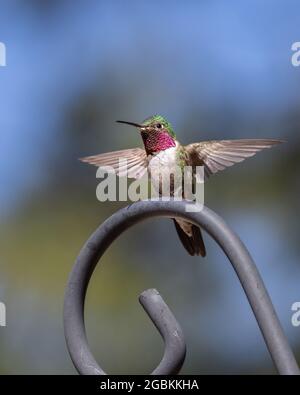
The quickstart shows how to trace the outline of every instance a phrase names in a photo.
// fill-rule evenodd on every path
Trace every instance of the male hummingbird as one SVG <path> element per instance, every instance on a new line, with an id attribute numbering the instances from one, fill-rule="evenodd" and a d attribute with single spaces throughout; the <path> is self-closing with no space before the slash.
<path id="1" fill-rule="evenodd" d="M 252 139 L 220 140 L 204 141 L 183 146 L 178 141 L 171 125 L 165 118 L 159 115 L 155 115 L 148 118 L 140 124 L 138 123 L 122 121 L 117 122 L 131 125 L 139 129 L 144 144 L 144 148 L 138 148 L 128 149 L 82 158 L 81 161 L 101 167 L 104 166 L 110 166 L 114 168 L 119 176 L 126 173 L 129 178 L 139 178 L 147 171 L 152 176 L 159 173 L 155 170 L 164 168 L 168 169 L 168 177 L 175 166 L 183 168 L 183 166 L 204 166 L 205 177 L 207 177 L 245 159 L 254 155 L 261 150 L 283 142 L 282 140 L 268 139 Z M 199 255 L 203 256 L 207 255 L 200 228 L 182 219 L 174 219 L 176 230 L 183 245 L 190 255 Z M 119 168 L 119 160 L 123 158 L 127 160 L 126 168 Z"/>

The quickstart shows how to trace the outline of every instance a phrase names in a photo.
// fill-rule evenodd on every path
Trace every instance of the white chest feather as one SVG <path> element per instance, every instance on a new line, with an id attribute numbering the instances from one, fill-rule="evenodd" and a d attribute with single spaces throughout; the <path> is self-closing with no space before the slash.
<path id="1" fill-rule="evenodd" d="M 176 191 L 180 193 L 182 183 L 181 182 L 181 170 L 178 166 L 177 160 L 178 156 L 177 146 L 160 152 L 152 157 L 149 162 L 148 169 L 149 173 L 151 177 L 151 181 L 152 185 L 156 191 L 158 191 L 160 195 L 172 195 Z"/>
<path id="2" fill-rule="evenodd" d="M 154 177 L 157 172 L 163 173 L 164 171 L 165 170 L 169 172 L 173 170 L 175 168 L 176 164 L 177 151 L 177 147 L 172 147 L 153 155 L 149 162 L 148 168 L 153 177 Z"/>

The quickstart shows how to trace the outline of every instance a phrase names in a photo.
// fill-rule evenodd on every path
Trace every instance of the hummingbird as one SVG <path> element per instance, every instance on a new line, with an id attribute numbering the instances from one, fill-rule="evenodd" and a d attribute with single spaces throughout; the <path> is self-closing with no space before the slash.
<path id="1" fill-rule="evenodd" d="M 205 179 L 212 175 L 245 159 L 254 155 L 259 151 L 263 149 L 268 148 L 283 142 L 283 140 L 273 139 L 249 139 L 219 140 L 203 141 L 186 145 L 181 145 L 177 138 L 172 126 L 168 120 L 160 115 L 153 115 L 140 123 L 121 121 L 116 122 L 133 126 L 139 130 L 144 146 L 143 148 L 134 148 L 117 151 L 81 158 L 81 161 L 100 167 L 106 166 L 110 166 L 114 168 L 119 176 L 126 173 L 128 178 L 138 179 L 146 172 L 152 176 L 158 174 L 157 170 L 164 168 L 168 170 L 168 177 L 175 166 L 182 168 L 185 166 L 204 166 Z M 191 256 L 199 255 L 206 257 L 206 250 L 200 227 L 178 218 L 173 218 L 175 227 L 180 240 L 186 250 Z M 123 158 L 126 159 L 126 168 L 119 168 L 119 160 Z"/>

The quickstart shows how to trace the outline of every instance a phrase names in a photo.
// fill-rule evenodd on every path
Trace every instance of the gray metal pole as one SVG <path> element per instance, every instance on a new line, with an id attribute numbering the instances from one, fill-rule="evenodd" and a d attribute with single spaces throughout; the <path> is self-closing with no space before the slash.
<path id="1" fill-rule="evenodd" d="M 186 219 L 207 231 L 220 246 L 230 261 L 242 285 L 255 316 L 275 365 L 279 373 L 295 375 L 300 373 L 297 363 L 283 331 L 263 282 L 255 265 L 247 250 L 236 234 L 231 230 L 219 216 L 208 208 L 204 207 L 198 212 L 190 212 L 186 210 L 187 206 L 195 207 L 195 203 L 174 201 L 140 201 L 118 211 L 105 221 L 90 237 L 80 252 L 70 277 L 65 298 L 64 316 L 65 334 L 69 351 L 74 364 L 81 374 L 105 374 L 93 357 L 88 347 L 85 333 L 83 316 L 84 300 L 88 283 L 95 266 L 105 251 L 116 238 L 128 228 L 150 217 L 178 217 Z M 157 368 L 152 374 L 163 374 Z M 159 323 L 159 319 L 155 324 Z"/>

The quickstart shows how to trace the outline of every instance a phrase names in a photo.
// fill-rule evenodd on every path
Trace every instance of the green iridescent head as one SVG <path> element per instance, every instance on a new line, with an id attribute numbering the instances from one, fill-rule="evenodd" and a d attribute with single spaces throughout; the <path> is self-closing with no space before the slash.
<path id="1" fill-rule="evenodd" d="M 169 134 L 171 136 L 175 139 L 176 137 L 175 133 L 170 122 L 160 115 L 154 115 L 150 117 L 149 117 L 142 122 L 142 126 L 151 127 L 152 127 L 155 129 L 160 130 L 158 129 L 166 130 Z"/>
<path id="2" fill-rule="evenodd" d="M 160 115 L 155 115 L 150 117 L 145 120 L 140 124 L 134 122 L 122 121 L 117 121 L 118 123 L 127 124 L 138 128 L 141 134 L 147 154 L 152 154 L 156 152 L 162 151 L 172 147 L 176 147 L 176 137 L 173 129 L 171 125 L 165 118 Z"/>

